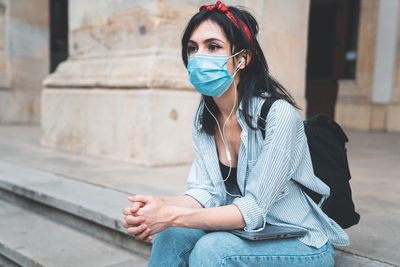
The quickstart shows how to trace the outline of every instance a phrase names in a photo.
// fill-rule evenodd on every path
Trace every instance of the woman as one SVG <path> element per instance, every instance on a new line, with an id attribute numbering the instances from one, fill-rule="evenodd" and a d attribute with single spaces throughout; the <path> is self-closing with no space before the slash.
<path id="1" fill-rule="evenodd" d="M 299 183 L 324 196 L 329 196 L 329 188 L 314 175 L 309 151 L 302 121 L 294 101 L 287 91 L 270 76 L 265 58 L 257 40 L 258 24 L 247 11 L 233 7 L 227 7 L 219 1 L 214 5 L 202 6 L 199 12 L 192 17 L 185 30 L 182 40 L 182 56 L 189 73 L 189 80 L 202 95 L 202 99 L 193 121 L 192 134 L 195 156 L 188 178 L 188 190 L 177 197 L 156 198 L 151 196 L 139 195 L 128 198 L 134 205 L 124 209 L 125 218 L 122 223 L 135 238 L 150 242 L 155 235 L 149 266 L 218 266 L 222 265 L 257 266 L 333 266 L 335 253 L 332 245 L 344 246 L 349 244 L 348 236 L 341 227 L 323 213 L 319 207 L 300 188 Z M 256 232 L 264 229 L 267 224 L 298 227 L 308 231 L 304 237 L 287 239 L 248 241 L 223 230 L 238 229 Z M 266 129 L 265 140 L 256 125 L 263 102 L 270 97 L 278 99 L 272 105 L 266 119 Z"/>

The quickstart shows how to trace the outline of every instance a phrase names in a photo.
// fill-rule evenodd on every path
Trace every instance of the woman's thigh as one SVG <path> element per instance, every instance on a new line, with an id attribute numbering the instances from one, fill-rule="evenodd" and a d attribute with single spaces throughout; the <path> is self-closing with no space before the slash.
<path id="1" fill-rule="evenodd" d="M 164 230 L 156 235 L 153 242 L 152 246 L 152 250 L 148 266 L 186 266 L 188 263 L 188 259 L 191 251 L 195 245 L 198 240 L 208 232 L 203 230 L 197 229 L 178 227 L 169 227 Z"/>
<path id="2" fill-rule="evenodd" d="M 296 238 L 286 239 L 252 241 L 243 239 L 228 232 L 221 231 L 217 231 L 206 234 L 199 239 L 192 251 L 189 258 L 189 263 L 190 267 L 201 266 L 292 266 L 316 266 L 314 267 L 334 266 L 334 260 L 335 252 L 331 245 L 327 244 L 318 249 L 305 245 Z"/>

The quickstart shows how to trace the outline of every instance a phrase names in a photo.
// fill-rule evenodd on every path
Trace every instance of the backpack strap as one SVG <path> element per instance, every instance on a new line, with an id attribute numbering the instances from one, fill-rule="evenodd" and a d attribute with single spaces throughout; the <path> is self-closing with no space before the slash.
<path id="1" fill-rule="evenodd" d="M 280 98 L 274 97 L 267 97 L 264 102 L 262 106 L 260 114 L 257 121 L 257 128 L 260 129 L 261 133 L 262 133 L 263 139 L 265 139 L 266 123 L 266 121 L 267 115 L 272 105 L 275 101 L 279 99 Z"/>

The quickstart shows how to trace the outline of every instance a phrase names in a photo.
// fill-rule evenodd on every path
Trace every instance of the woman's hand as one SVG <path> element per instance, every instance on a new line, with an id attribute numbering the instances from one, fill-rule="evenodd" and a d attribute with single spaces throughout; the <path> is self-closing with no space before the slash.
<path id="1" fill-rule="evenodd" d="M 139 223 L 144 223 L 150 229 L 148 233 L 149 235 L 153 235 L 160 232 L 166 228 L 171 226 L 173 214 L 172 206 L 165 204 L 161 199 L 146 195 L 136 195 L 132 197 L 128 197 L 128 200 L 134 203 L 140 202 L 145 205 L 139 209 L 134 216 L 144 217 L 142 222 L 140 218 L 135 221 Z M 139 231 L 137 228 L 135 231 Z"/>
<path id="2" fill-rule="evenodd" d="M 146 224 L 142 222 L 144 222 L 144 217 L 136 214 L 139 209 L 145 205 L 144 203 L 140 202 L 133 202 L 132 207 L 128 207 L 123 209 L 123 214 L 126 215 L 122 222 L 123 226 L 127 229 L 128 235 L 132 235 L 135 239 L 140 240 L 142 240 L 146 242 L 150 242 L 151 241 L 153 237 L 149 234 L 150 230 Z"/>

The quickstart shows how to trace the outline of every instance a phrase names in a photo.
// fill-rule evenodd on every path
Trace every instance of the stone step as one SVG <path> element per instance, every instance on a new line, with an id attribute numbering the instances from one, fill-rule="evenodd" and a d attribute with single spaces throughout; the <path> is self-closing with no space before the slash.
<path id="1" fill-rule="evenodd" d="M 0 198 L 38 214 L 42 215 L 59 223 L 87 233 L 91 236 L 121 247 L 145 259 L 149 258 L 151 250 L 151 244 L 138 241 L 126 234 L 121 222 L 123 217 L 122 208 L 132 205 L 127 199 L 128 193 L 77 180 L 68 176 L 65 172 L 61 174 L 55 174 L 25 166 L 0 160 Z M 392 265 L 371 259 L 360 255 L 356 255 L 337 249 L 336 267 L 355 266 L 387 267 Z M 1 251 L 0 252 L 0 263 L 2 262 Z M 3 262 L 8 260 L 4 257 Z M 13 266 L 10 262 L 9 266 Z"/>
<path id="2" fill-rule="evenodd" d="M 1 200 L 0 201 L 0 256 L 0 266 L 109 266 L 147 266 L 147 259 L 103 241 L 59 223 L 53 221 L 30 211 Z"/>
<path id="3" fill-rule="evenodd" d="M 115 190 L 75 180 L 61 175 L 55 174 L 8 162 L 0 161 L 0 198 L 15 205 L 28 209 L 36 213 L 63 224 L 67 225 L 104 241 L 109 242 L 146 258 L 149 257 L 151 250 L 151 244 L 136 240 L 130 236 L 127 235 L 126 230 L 122 225 L 123 214 L 122 209 L 131 205 L 127 198 L 128 194 Z"/>

